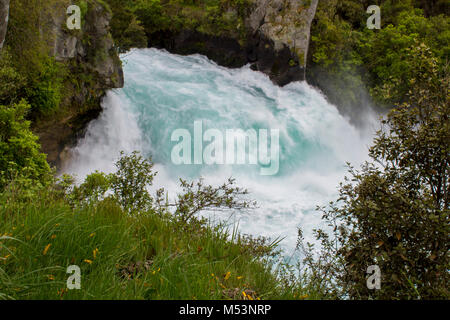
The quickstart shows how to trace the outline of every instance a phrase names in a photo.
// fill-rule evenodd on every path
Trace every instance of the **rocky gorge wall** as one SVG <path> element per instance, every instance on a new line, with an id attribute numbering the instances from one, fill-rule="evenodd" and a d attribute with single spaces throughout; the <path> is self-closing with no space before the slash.
<path id="1" fill-rule="evenodd" d="M 284 85 L 292 81 L 305 80 L 305 71 L 308 52 L 310 33 L 310 27 L 314 17 L 318 2 L 318 0 L 257 0 L 255 9 L 252 12 L 247 21 L 250 31 L 252 32 L 248 48 L 249 48 L 248 61 L 255 59 L 254 65 L 254 69 L 268 74 L 277 84 Z"/>
<path id="2" fill-rule="evenodd" d="M 304 80 L 310 34 L 310 27 L 315 15 L 318 0 L 251 0 L 251 4 L 245 19 L 245 35 L 243 39 L 239 33 L 226 36 L 186 28 L 178 32 L 167 32 L 162 35 L 150 35 L 149 40 L 149 46 L 153 46 L 165 48 L 174 53 L 184 54 L 201 53 L 220 64 L 229 67 L 240 67 L 250 62 L 252 69 L 268 74 L 273 82 L 282 86 L 294 81 Z M 236 9 L 230 8 L 226 15 L 234 16 L 238 14 Z"/>
<path id="3" fill-rule="evenodd" d="M 5 46 L 11 47 L 13 54 L 12 59 L 19 61 L 24 58 L 20 43 L 27 39 L 18 39 L 17 35 L 21 36 L 30 29 L 28 23 L 38 25 L 37 32 L 28 32 L 29 41 L 37 44 L 26 48 L 35 57 L 38 64 L 46 62 L 46 55 L 54 60 L 57 65 L 58 75 L 51 76 L 63 78 L 58 94 L 61 98 L 57 109 L 48 114 L 33 116 L 32 131 L 39 136 L 43 152 L 47 154 L 47 159 L 50 164 L 58 167 L 66 155 L 65 151 L 71 146 L 82 136 L 89 121 L 97 117 L 101 110 L 101 100 L 108 89 L 123 87 L 124 80 L 122 66 L 110 32 L 109 24 L 113 14 L 104 2 L 96 0 L 76 1 L 82 7 L 80 29 L 68 29 L 66 20 L 71 16 L 67 8 L 75 2 L 68 0 L 50 0 L 37 8 L 33 7 L 37 2 L 20 0 L 11 3 L 10 10 L 10 28 L 6 33 L 6 25 L 0 25 L 0 36 L 6 34 Z M 0 19 L 4 17 L 7 7 L 8 0 L 0 0 Z M 42 58 L 36 49 L 42 47 L 46 53 Z M 37 110 L 41 107 L 38 102 L 35 106 L 31 100 L 33 110 Z M 26 78 L 33 75 L 25 70 L 22 75 Z M 29 21 L 23 21 L 24 17 L 29 17 Z M 38 86 L 40 81 L 38 77 Z"/>
<path id="4" fill-rule="evenodd" d="M 48 154 L 48 161 L 58 167 L 68 155 L 68 149 L 76 143 L 78 139 L 84 135 L 84 130 L 89 122 L 98 116 L 101 111 L 101 100 L 108 89 L 124 87 L 124 80 L 121 62 L 115 49 L 113 40 L 109 31 L 109 23 L 112 17 L 111 12 L 100 3 L 96 1 L 91 1 L 83 19 L 81 30 L 75 31 L 68 30 L 64 27 L 67 17 L 64 11 L 58 10 L 52 16 L 52 41 L 51 50 L 57 61 L 70 65 L 82 77 L 89 76 L 87 81 L 81 80 L 75 85 L 69 85 L 72 92 L 67 98 L 65 104 L 70 108 L 69 116 L 57 121 L 52 121 L 36 128 L 36 132 L 40 138 L 44 152 Z M 68 7 L 72 1 L 67 1 L 64 7 Z"/>
<path id="5" fill-rule="evenodd" d="M 81 30 L 68 30 L 65 26 L 68 15 L 64 9 L 70 5 L 72 1 L 61 1 L 59 10 L 54 10 L 49 18 L 52 24 L 51 31 L 47 38 L 51 39 L 50 50 L 57 61 L 64 63 L 79 76 L 75 84 L 67 84 L 69 93 L 64 102 L 68 110 L 65 117 L 39 123 L 34 130 L 39 136 L 43 151 L 47 154 L 49 163 L 58 167 L 68 156 L 68 149 L 76 143 L 78 139 L 84 135 L 84 131 L 88 123 L 99 115 L 101 111 L 101 100 L 108 89 L 123 87 L 124 81 L 121 62 L 115 49 L 113 40 L 109 31 L 109 23 L 112 17 L 112 13 L 104 5 L 97 1 L 89 1 L 87 11 L 82 19 Z"/>

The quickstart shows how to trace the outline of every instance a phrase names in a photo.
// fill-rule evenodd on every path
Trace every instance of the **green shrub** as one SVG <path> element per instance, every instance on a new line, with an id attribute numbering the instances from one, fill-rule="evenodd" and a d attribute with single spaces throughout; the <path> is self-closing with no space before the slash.
<path id="1" fill-rule="evenodd" d="M 125 211 L 136 213 L 139 211 L 145 211 L 150 209 L 153 200 L 148 191 L 147 188 L 152 185 L 153 179 L 156 173 L 152 173 L 153 162 L 144 158 L 136 152 L 134 152 L 130 155 L 124 155 L 122 151 L 121 158 L 116 162 L 117 172 L 111 176 L 111 186 L 118 202 Z"/>
<path id="2" fill-rule="evenodd" d="M 12 61 L 12 57 L 7 48 L 5 46 L 0 53 L 0 104 L 10 104 L 14 102 L 17 102 L 20 96 L 23 95 L 24 88 L 26 87 L 26 81 L 25 77 L 18 72 L 14 66 Z"/>
<path id="3" fill-rule="evenodd" d="M 408 52 L 409 48 L 417 43 L 425 43 L 430 49 L 443 67 L 450 56 L 449 44 L 450 34 L 448 26 L 450 22 L 449 14 L 442 14 L 438 16 L 430 16 L 425 14 L 423 4 L 416 1 L 380 1 L 382 15 L 381 20 L 381 30 L 369 30 L 366 26 L 366 21 L 368 16 L 365 12 L 366 8 L 360 1 L 352 0 L 337 1 L 331 0 L 319 2 L 315 19 L 311 29 L 311 46 L 310 50 L 312 63 L 307 71 L 308 77 L 324 85 L 327 96 L 332 98 L 333 102 L 341 106 L 347 104 L 356 99 L 350 106 L 356 108 L 365 101 L 359 97 L 359 92 L 367 89 L 372 97 L 378 104 L 390 106 L 407 101 L 408 97 L 409 80 L 413 78 Z M 385 94 L 385 88 L 395 86 L 397 90 L 391 92 L 391 97 Z M 393 83 L 393 77 L 399 82 Z M 327 78 L 333 79 L 327 82 Z"/>
<path id="4" fill-rule="evenodd" d="M 63 94 L 62 92 L 64 76 L 66 71 L 65 67 L 55 61 L 54 58 L 48 57 L 42 57 L 42 67 L 36 79 L 32 79 L 33 82 L 31 86 L 27 91 L 30 103 L 35 111 L 40 114 L 47 116 L 58 111 Z"/>
<path id="5" fill-rule="evenodd" d="M 37 183 L 44 183 L 49 180 L 50 170 L 49 166 L 46 161 L 46 155 L 40 152 L 40 146 L 37 142 L 38 138 L 29 130 L 30 122 L 25 120 L 26 113 L 29 111 L 30 107 L 24 100 L 16 104 L 8 106 L 0 106 L 0 190 L 6 187 L 12 181 L 19 178 L 29 179 Z"/>
<path id="6" fill-rule="evenodd" d="M 449 218 L 450 155 L 450 129 L 448 95 L 449 73 L 441 77 L 431 51 L 423 44 L 410 49 L 414 78 L 410 80 L 409 103 L 402 105 L 392 110 L 382 122 L 383 128 L 377 134 L 369 154 L 371 162 L 363 164 L 360 171 L 350 168 L 350 176 L 340 187 L 339 199 L 328 207 L 320 208 L 324 219 L 332 230 L 330 234 L 322 230 L 316 230 L 317 239 L 322 244 L 319 256 L 315 257 L 313 247 L 300 243 L 306 257 L 305 262 L 313 278 L 321 280 L 312 283 L 320 283 L 319 289 L 325 294 L 343 298 L 362 299 L 449 299 L 450 264 L 448 236 L 450 232 Z M 377 265 L 381 271 L 381 289 L 369 290 L 366 284 L 366 269 L 372 265 Z"/>

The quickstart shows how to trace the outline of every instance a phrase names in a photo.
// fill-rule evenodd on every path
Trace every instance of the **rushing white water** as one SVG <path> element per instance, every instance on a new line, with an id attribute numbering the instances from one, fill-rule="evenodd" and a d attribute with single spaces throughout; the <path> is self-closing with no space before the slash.
<path id="1" fill-rule="evenodd" d="M 342 180 L 346 172 L 345 164 L 346 160 L 356 165 L 366 159 L 371 130 L 364 132 L 355 128 L 316 90 L 303 82 L 292 83 L 282 88 L 273 85 L 266 75 L 251 70 L 248 66 L 238 69 L 229 69 L 218 66 L 201 55 L 183 56 L 173 55 L 158 49 L 141 49 L 124 56 L 125 88 L 108 92 L 103 102 L 104 112 L 89 125 L 86 135 L 72 151 L 73 157 L 64 170 L 81 178 L 95 170 L 114 172 L 114 163 L 120 151 L 130 152 L 137 150 L 153 157 L 158 173 L 155 187 L 164 186 L 171 197 L 177 193 L 178 177 L 193 179 L 203 176 L 207 183 L 218 185 L 231 176 L 236 178 L 238 185 L 249 190 L 253 199 L 257 200 L 259 208 L 251 211 L 236 213 L 230 218 L 230 212 L 207 213 L 210 217 L 239 223 L 240 232 L 285 239 L 281 243 L 287 254 L 295 247 L 297 233 L 297 226 L 301 226 L 310 238 L 312 228 L 320 225 L 320 214 L 315 211 L 316 206 L 325 204 L 336 197 L 338 183 Z M 184 128 L 193 133 L 194 121 L 201 121 L 205 128 L 225 129 L 278 129 L 280 133 L 280 170 L 275 176 L 261 176 L 257 165 L 174 165 L 171 160 L 171 151 L 176 143 L 171 141 L 171 135 L 174 130 Z"/>

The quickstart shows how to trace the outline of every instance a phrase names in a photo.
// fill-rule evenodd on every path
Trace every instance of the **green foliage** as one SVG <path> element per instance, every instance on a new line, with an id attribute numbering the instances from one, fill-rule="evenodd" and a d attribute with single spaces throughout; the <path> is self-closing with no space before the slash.
<path id="1" fill-rule="evenodd" d="M 158 31 L 166 29 L 171 27 L 169 18 L 164 11 L 160 0 L 138 0 L 133 6 L 131 10 L 142 23 L 147 34 L 151 34 Z"/>
<path id="2" fill-rule="evenodd" d="M 35 79 L 31 79 L 32 85 L 27 91 L 27 95 L 30 103 L 38 113 L 48 116 L 58 111 L 61 102 L 62 96 L 63 81 L 65 76 L 63 71 L 66 71 L 63 66 L 59 64 L 52 57 L 43 57 L 41 61 L 42 65 L 38 75 Z"/>
<path id="3" fill-rule="evenodd" d="M 448 25 L 450 19 L 444 16 L 440 16 L 430 20 L 422 16 L 420 10 L 402 11 L 398 17 L 398 26 L 388 25 L 376 33 L 365 31 L 365 36 L 363 42 L 359 45 L 359 49 L 362 59 L 366 65 L 370 65 L 370 69 L 372 76 L 374 86 L 372 90 L 372 95 L 377 98 L 385 102 L 392 104 L 407 101 L 407 95 L 410 86 L 409 80 L 415 77 L 413 66 L 416 64 L 415 58 L 410 54 L 411 47 L 419 46 L 421 42 L 426 44 L 430 47 L 433 54 L 443 65 L 450 53 L 449 47 L 450 40 L 448 30 L 441 33 L 437 37 L 436 23 L 438 18 L 441 24 Z M 391 89 L 391 95 L 387 96 L 382 93 L 383 88 L 387 86 L 396 87 L 394 93 Z"/>
<path id="4" fill-rule="evenodd" d="M 108 3 L 113 13 L 112 19 L 110 24 L 111 26 L 111 32 L 116 46 L 121 53 L 125 52 L 134 47 L 140 48 L 147 46 L 147 38 L 144 27 L 137 17 L 132 11 L 131 4 L 129 1 L 112 0 L 108 0 Z"/>
<path id="5" fill-rule="evenodd" d="M 314 297 L 302 283 L 295 281 L 291 271 L 284 263 L 275 268 L 275 258 L 279 258 L 278 241 L 244 236 L 222 224 L 213 226 L 205 219 L 200 219 L 191 214 L 188 219 L 180 219 L 180 212 L 197 213 L 201 210 L 217 208 L 240 209 L 246 207 L 238 198 L 242 193 L 239 188 L 229 186 L 234 180 L 216 188 L 198 183 L 194 184 L 182 183 L 185 187 L 176 204 L 176 214 L 171 214 L 167 208 L 172 205 L 162 202 L 161 189 L 157 193 L 154 204 L 138 214 L 129 214 L 127 201 L 124 206 L 121 200 L 134 198 L 132 193 L 152 182 L 151 163 L 134 153 L 123 157 L 117 162 L 118 172 L 108 175 L 98 172 L 89 175 L 80 186 L 72 186 L 73 179 L 65 175 L 57 184 L 32 188 L 22 185 L 0 192 L 0 298 L 7 299 L 240 299 L 244 300 L 265 299 L 290 299 Z M 81 290 L 66 290 L 66 267 L 74 264 L 80 266 L 82 274 Z M 26 201 L 22 193 L 30 193 Z M 110 189 L 115 182 L 120 187 Z M 113 190 L 113 194 L 106 196 L 108 190 Z"/>
<path id="6" fill-rule="evenodd" d="M 360 171 L 350 168 L 351 177 L 341 184 L 339 201 L 321 209 L 324 218 L 332 229 L 332 235 L 318 229 L 316 235 L 322 246 L 320 256 L 317 260 L 313 255 L 313 247 L 300 243 L 299 247 L 306 253 L 305 262 L 313 276 L 322 279 L 320 288 L 323 292 L 337 297 L 391 299 L 448 299 L 450 295 L 448 290 L 450 278 L 450 269 L 448 236 L 450 232 L 449 216 L 450 190 L 450 130 L 448 94 L 449 74 L 441 76 L 435 59 L 424 44 L 410 50 L 414 78 L 410 80 L 409 103 L 392 110 L 382 122 L 384 126 L 377 134 L 369 155 L 373 161 L 362 166 Z M 379 265 L 382 278 L 380 290 L 369 290 L 366 285 L 366 270 L 369 265 Z"/>
<path id="7" fill-rule="evenodd" d="M 409 58 L 408 51 L 410 47 L 419 43 L 425 43 L 432 51 L 441 66 L 445 64 L 450 55 L 449 45 L 450 41 L 449 25 L 450 21 L 448 14 L 442 14 L 430 17 L 423 14 L 427 5 L 413 1 L 381 1 L 381 30 L 370 30 L 365 26 L 368 15 L 364 12 L 369 4 L 354 0 L 347 0 L 341 1 L 329 0 L 319 2 L 317 13 L 311 32 L 311 59 L 313 63 L 311 67 L 309 76 L 326 87 L 326 94 L 333 98 L 340 105 L 353 100 L 352 107 L 356 108 L 363 101 L 358 101 L 358 91 L 365 87 L 369 90 L 372 97 L 382 105 L 392 105 L 407 101 L 408 97 L 409 79 L 414 77 L 411 67 L 412 62 Z M 383 92 L 385 86 L 397 86 L 395 93 L 388 97 Z M 322 78 L 332 77 L 331 86 Z M 392 78 L 398 80 L 394 85 Z"/>
<path id="8" fill-rule="evenodd" d="M 81 0 L 73 3 L 80 6 L 82 17 L 82 31 L 69 31 L 65 26 L 65 22 L 60 26 L 54 26 L 55 19 L 65 13 L 68 4 L 60 0 L 18 0 L 11 3 L 5 50 L 0 58 L 0 103 L 7 104 L 24 99 L 28 101 L 31 107 L 30 119 L 47 121 L 51 117 L 65 116 L 67 119 L 67 113 L 81 113 L 87 110 L 96 99 L 101 95 L 104 90 L 101 79 L 93 69 L 92 65 L 100 63 L 107 57 L 108 53 L 101 52 L 103 42 L 97 41 L 101 48 L 91 45 L 93 29 L 85 27 L 86 18 L 93 19 L 93 15 L 88 14 L 88 10 L 101 6 L 108 12 L 112 13 L 107 3 L 99 0 Z M 63 61 L 56 61 L 54 54 L 58 35 L 54 27 L 61 27 L 62 31 L 76 36 L 82 41 L 86 50 L 86 56 L 81 59 L 70 59 Z M 131 25 L 129 30 L 121 29 L 142 44 L 142 40 L 139 36 L 139 27 L 136 22 Z M 72 98 L 84 95 L 85 100 Z M 108 54 L 118 59 L 112 52 Z M 111 35 L 105 34 L 105 39 Z"/>
<path id="9" fill-rule="evenodd" d="M 29 130 L 30 122 L 25 120 L 25 116 L 31 107 L 24 101 L 20 102 L 10 106 L 0 106 L 0 191 L 4 188 L 13 180 L 21 178 L 25 179 L 29 179 L 35 183 L 44 183 L 49 179 L 50 169 L 46 161 L 46 156 L 40 152 L 40 147 L 37 142 L 38 138 Z"/>
<path id="10" fill-rule="evenodd" d="M 254 202 L 242 200 L 242 197 L 248 194 L 247 190 L 242 189 L 234 186 L 235 180 L 230 178 L 227 182 L 220 186 L 215 188 L 209 185 L 205 185 L 202 179 L 195 183 L 193 182 L 190 183 L 181 179 L 181 186 L 183 190 L 182 194 L 178 195 L 175 214 L 185 223 L 193 219 L 197 213 L 203 210 L 222 208 L 241 210 L 250 208 L 256 205 Z"/>
<path id="11" fill-rule="evenodd" d="M 77 2 L 77 4 L 80 8 L 82 21 L 83 24 L 83 21 L 88 11 L 88 2 L 85 0 L 81 0 Z"/>
<path id="12" fill-rule="evenodd" d="M 125 51 L 131 48 L 143 48 L 147 47 L 147 39 L 144 28 L 138 20 L 134 16 L 127 28 L 123 33 L 122 37 L 119 41 L 121 51 Z"/>
<path id="13" fill-rule="evenodd" d="M 17 101 L 22 93 L 26 85 L 25 77 L 18 72 L 14 66 L 12 61 L 12 57 L 7 48 L 3 48 L 0 54 L 0 104 L 9 104 Z"/>
<path id="14" fill-rule="evenodd" d="M 164 41 L 164 33 L 178 32 L 184 29 L 198 31 L 207 34 L 222 36 L 238 34 L 243 40 L 245 35 L 244 18 L 248 15 L 251 2 L 247 0 L 225 0 L 195 1 L 173 0 L 168 1 L 154 0 L 122 1 L 116 0 L 107 0 L 113 11 L 113 18 L 111 24 L 113 38 L 120 51 L 125 52 L 134 47 L 141 47 L 148 42 L 154 45 L 158 45 L 158 41 Z"/>
<path id="15" fill-rule="evenodd" d="M 152 198 L 148 192 L 147 188 L 152 185 L 153 179 L 156 173 L 152 173 L 153 162 L 144 158 L 136 152 L 134 152 L 130 155 L 124 155 L 122 151 L 121 158 L 116 162 L 117 172 L 111 176 L 111 183 L 112 189 L 119 203 L 126 211 L 135 213 L 139 211 L 148 210 L 152 204 Z"/>
<path id="16" fill-rule="evenodd" d="M 12 91 L 9 98 L 11 100 L 23 98 L 30 103 L 32 111 L 34 117 L 39 116 L 48 116 L 54 114 L 59 108 L 64 95 L 63 86 L 64 81 L 68 73 L 67 66 L 61 63 L 56 62 L 50 53 L 50 47 L 53 43 L 54 39 L 50 37 L 42 37 L 41 33 L 44 34 L 52 34 L 48 23 L 42 19 L 43 16 L 52 15 L 54 10 L 60 10 L 62 4 L 56 0 L 53 0 L 44 2 L 36 0 L 18 0 L 11 4 L 6 44 L 8 45 L 8 52 L 12 59 L 11 66 L 18 75 L 19 83 L 25 87 L 21 90 Z M 8 80 L 13 86 L 15 79 Z"/>
<path id="17" fill-rule="evenodd" d="M 73 204 L 77 204 L 84 205 L 92 204 L 98 202 L 104 198 L 106 193 L 111 187 L 111 180 L 109 176 L 101 172 L 95 171 L 97 172 L 92 173 L 87 176 L 82 184 L 78 186 L 74 186 L 72 192 L 67 192 L 69 198 Z M 74 181 L 70 177 L 66 177 L 68 184 L 64 186 L 64 190 L 69 190 L 71 185 Z"/>

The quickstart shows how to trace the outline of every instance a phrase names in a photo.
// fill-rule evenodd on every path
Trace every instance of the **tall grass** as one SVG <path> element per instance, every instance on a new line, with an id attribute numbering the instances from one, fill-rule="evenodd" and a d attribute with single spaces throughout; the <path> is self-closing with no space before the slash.
<path id="1" fill-rule="evenodd" d="M 222 225 L 214 226 L 194 219 L 189 224 L 181 223 L 168 214 L 143 213 L 132 216 L 125 213 L 117 203 L 108 199 L 78 209 L 71 207 L 63 197 L 53 195 L 51 191 L 41 191 L 27 200 L 20 197 L 21 191 L 0 193 L 0 299 L 280 299 L 315 298 L 314 294 L 299 284 L 289 281 L 287 274 L 282 274 L 274 267 L 270 254 L 276 250 L 276 244 L 262 244 L 244 237 Z M 69 275 L 65 271 L 69 265 L 78 265 L 81 269 L 81 290 L 68 290 L 66 284 Z"/>

